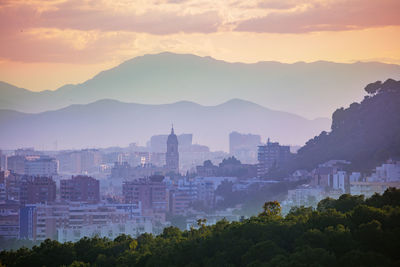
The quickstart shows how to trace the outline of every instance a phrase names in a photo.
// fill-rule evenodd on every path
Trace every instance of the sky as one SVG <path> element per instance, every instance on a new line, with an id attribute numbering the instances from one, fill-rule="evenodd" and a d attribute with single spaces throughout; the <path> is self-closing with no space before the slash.
<path id="1" fill-rule="evenodd" d="M 373 61 L 400 64 L 400 0 L 249 0 L 245 1 L 231 0 L 60 0 L 0 0 L 0 80 L 34 91 L 54 90 L 68 83 L 81 83 L 103 70 L 111 68 L 133 57 L 167 51 L 178 53 L 189 53 L 201 56 L 210 56 L 217 59 L 233 62 L 279 61 L 289 63 L 301 61 L 309 62 L 321 60 L 340 62 Z"/>

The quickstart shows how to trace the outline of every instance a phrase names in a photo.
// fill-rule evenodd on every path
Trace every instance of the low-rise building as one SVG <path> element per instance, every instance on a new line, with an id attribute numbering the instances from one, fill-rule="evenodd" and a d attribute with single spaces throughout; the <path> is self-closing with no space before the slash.
<path id="1" fill-rule="evenodd" d="M 142 221 L 133 223 L 119 223 L 104 225 L 90 225 L 80 228 L 58 228 L 58 236 L 57 238 L 59 242 L 75 242 L 79 241 L 82 237 L 93 237 L 95 236 L 106 237 L 112 240 L 119 236 L 123 234 L 133 236 L 131 237 L 136 237 L 144 233 L 152 233 L 153 229 L 151 220 L 144 218 Z"/>
<path id="2" fill-rule="evenodd" d="M 371 181 L 378 181 L 393 182 L 400 181 L 400 160 L 396 160 L 390 159 L 385 163 L 380 166 L 376 167 L 375 171 L 371 177 L 370 178 Z"/>
<path id="3" fill-rule="evenodd" d="M 370 182 L 369 181 L 366 181 L 362 182 L 350 182 L 350 193 L 353 195 L 364 195 L 365 197 L 369 197 L 376 193 L 382 194 L 390 187 L 400 188 L 400 182 L 378 182 L 374 181 Z"/>
<path id="4" fill-rule="evenodd" d="M 288 190 L 288 196 L 285 205 L 292 206 L 315 206 L 319 201 L 325 197 L 324 190 L 320 188 L 317 188 L 306 185 L 304 185 L 300 187 L 292 190 Z"/>
<path id="5" fill-rule="evenodd" d="M 85 236 L 91 237 L 95 234 L 99 234 L 103 236 L 109 237 L 108 231 L 113 230 L 112 238 L 122 233 L 129 234 L 137 234 L 131 229 L 136 229 L 141 233 L 141 228 L 145 231 L 151 232 L 151 218 L 141 216 L 141 205 L 121 204 L 88 204 L 76 202 L 60 202 L 54 203 L 28 205 L 21 207 L 20 212 L 21 216 L 20 225 L 21 226 L 19 235 L 23 238 L 34 240 L 44 240 L 49 238 L 61 241 L 59 242 L 72 241 L 76 241 Z M 125 224 L 124 231 L 118 230 Z M 113 228 L 116 224 L 119 228 Z"/>

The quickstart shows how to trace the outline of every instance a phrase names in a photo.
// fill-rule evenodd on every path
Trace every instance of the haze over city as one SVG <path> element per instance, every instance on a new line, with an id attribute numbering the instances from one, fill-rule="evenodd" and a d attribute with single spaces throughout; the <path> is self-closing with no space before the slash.
<path id="1" fill-rule="evenodd" d="M 400 0 L 222 0 L 81 0 L 0 0 L 0 266 L 304 266 L 397 266 L 400 261 L 398 250 L 400 238 Z"/>

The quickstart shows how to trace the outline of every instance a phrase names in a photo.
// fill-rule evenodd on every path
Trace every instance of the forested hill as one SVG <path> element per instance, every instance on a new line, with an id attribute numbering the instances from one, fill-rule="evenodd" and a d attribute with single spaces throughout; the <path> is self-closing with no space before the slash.
<path id="1" fill-rule="evenodd" d="M 10 252 L 4 251 L 0 252 L 0 262 L 6 266 L 112 266 L 116 267 L 121 266 L 343 266 L 400 266 L 400 254 L 397 250 L 400 246 L 400 190 L 390 188 L 382 196 L 377 194 L 366 200 L 361 196 L 342 195 L 338 200 L 324 199 L 318 205 L 317 211 L 310 208 L 293 208 L 285 218 L 281 218 L 279 202 L 269 202 L 264 205 L 264 211 L 258 216 L 239 222 L 221 221 L 212 226 L 205 226 L 203 221 L 199 219 L 199 228 L 183 232 L 173 227 L 165 228 L 161 235 L 142 234 L 136 239 L 126 236 L 120 236 L 113 241 L 106 238 L 85 238 L 75 243 L 60 243 L 48 240 L 30 250 L 25 248 Z"/>
<path id="2" fill-rule="evenodd" d="M 331 132 L 323 132 L 318 136 L 308 141 L 298 152 L 293 163 L 292 169 L 311 169 L 322 163 L 332 159 L 344 159 L 352 162 L 350 167 L 352 170 L 367 171 L 382 163 L 390 157 L 400 157 L 400 81 L 389 79 L 383 83 L 379 81 L 370 84 L 365 87 L 365 90 L 368 94 L 361 103 L 353 103 L 346 109 L 342 108 L 338 109 L 333 113 L 332 120 Z"/>

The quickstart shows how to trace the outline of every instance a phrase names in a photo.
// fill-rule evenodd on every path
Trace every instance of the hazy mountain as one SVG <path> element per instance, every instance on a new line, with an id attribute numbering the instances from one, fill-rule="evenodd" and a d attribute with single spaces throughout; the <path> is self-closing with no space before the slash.
<path id="1" fill-rule="evenodd" d="M 390 158 L 400 158 L 400 81 L 389 79 L 383 83 L 379 82 L 368 85 L 367 89 L 368 95 L 361 103 L 354 103 L 345 109 L 337 109 L 333 114 L 332 129 L 329 133 L 323 132 L 314 138 L 309 140 L 306 145 L 299 150 L 298 154 L 293 163 L 293 169 L 305 168 L 310 169 L 314 168 L 319 164 L 332 159 L 344 159 L 352 162 L 350 169 L 360 171 L 369 171 Z"/>
<path id="2" fill-rule="evenodd" d="M 208 57 L 200 57 L 192 55 L 165 53 L 153 55 L 147 55 L 129 60 L 114 68 L 100 73 L 91 79 L 81 84 L 75 85 L 66 85 L 55 91 L 46 91 L 35 93 L 0 82 L 0 109 L 7 109 L 25 112 L 40 112 L 57 109 L 74 104 L 86 104 L 102 99 L 113 99 L 128 102 L 151 104 L 161 104 L 170 103 L 182 100 L 187 100 L 206 105 L 216 105 L 233 98 L 245 99 L 278 110 L 283 110 L 311 118 L 322 117 L 328 117 L 337 107 L 348 106 L 351 102 L 361 100 L 363 94 L 358 90 L 373 80 L 385 80 L 389 78 L 400 79 L 400 66 L 380 63 L 363 63 L 345 64 L 319 61 L 312 63 L 302 63 L 286 64 L 275 62 L 261 62 L 253 64 L 229 63 Z"/>
<path id="3" fill-rule="evenodd" d="M 33 146 L 39 149 L 54 149 L 57 140 L 58 148 L 71 148 L 104 147 L 116 145 L 127 145 L 132 142 L 138 142 L 143 145 L 154 134 L 168 134 L 173 122 L 177 134 L 184 133 L 193 133 L 195 142 L 209 146 L 214 150 L 228 149 L 228 136 L 231 131 L 259 134 L 264 138 L 268 137 L 286 144 L 302 144 L 310 138 L 329 128 L 330 120 L 326 119 L 309 120 L 296 115 L 284 112 L 271 110 L 256 104 L 242 100 L 234 99 L 216 106 L 204 106 L 191 102 L 183 101 L 172 104 L 158 105 L 151 105 L 124 103 L 113 100 L 103 100 L 84 105 L 72 105 L 63 109 L 35 114 L 29 114 L 6 110 L 0 110 L 0 124 L 3 125 L 1 133 L 0 148 L 13 148 L 25 146 Z"/>

